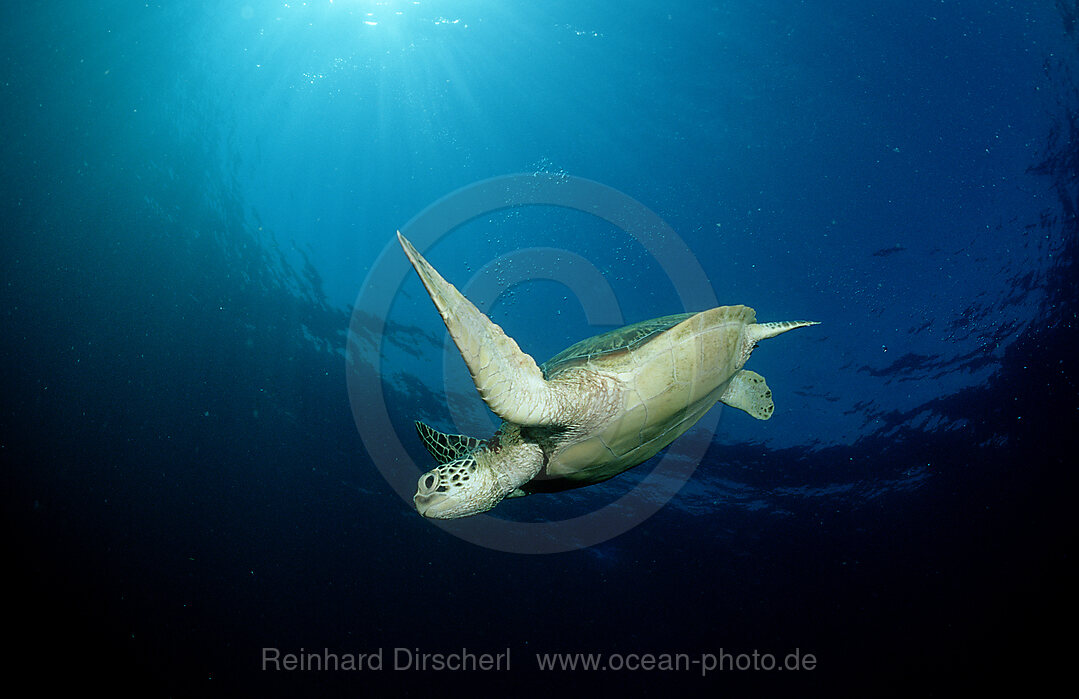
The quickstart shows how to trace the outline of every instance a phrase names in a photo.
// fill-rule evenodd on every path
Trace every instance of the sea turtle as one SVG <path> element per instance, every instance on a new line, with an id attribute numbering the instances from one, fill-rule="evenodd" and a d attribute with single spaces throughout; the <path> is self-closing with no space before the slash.
<path id="1" fill-rule="evenodd" d="M 815 322 L 808 321 L 756 323 L 754 309 L 742 305 L 717 307 L 702 312 L 671 315 L 641 322 L 577 342 L 541 366 L 439 274 L 398 231 L 398 239 L 437 308 L 466 363 L 482 399 L 503 422 L 493 437 L 487 440 L 442 433 L 422 423 L 415 423 L 422 441 L 439 465 L 421 476 L 413 499 L 421 516 L 448 520 L 486 512 L 507 497 L 570 489 L 602 482 L 647 460 L 687 430 L 719 400 L 762 420 L 771 417 L 775 406 L 763 376 L 741 368 L 759 341 Z"/>

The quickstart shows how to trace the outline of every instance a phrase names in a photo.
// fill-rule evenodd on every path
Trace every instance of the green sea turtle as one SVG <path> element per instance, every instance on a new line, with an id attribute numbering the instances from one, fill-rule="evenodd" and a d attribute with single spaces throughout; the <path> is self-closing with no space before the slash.
<path id="1" fill-rule="evenodd" d="M 505 498 L 540 492 L 553 492 L 602 482 L 647 460 L 686 431 L 718 401 L 767 420 L 775 410 L 770 391 L 761 375 L 741 368 L 758 342 L 793 329 L 816 324 L 808 321 L 756 323 L 754 309 L 742 305 L 717 307 L 703 312 L 672 315 L 637 323 L 575 343 L 541 366 L 439 274 L 398 231 L 399 241 L 437 308 L 462 355 L 483 401 L 503 422 L 493 437 L 487 440 L 441 433 L 422 423 L 415 423 L 422 442 L 440 465 L 420 477 L 414 501 L 421 516 L 448 520 L 486 512 Z"/>

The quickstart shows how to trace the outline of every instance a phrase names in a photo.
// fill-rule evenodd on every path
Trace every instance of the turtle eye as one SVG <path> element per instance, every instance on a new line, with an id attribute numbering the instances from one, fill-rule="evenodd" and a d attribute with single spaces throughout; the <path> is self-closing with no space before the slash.
<path id="1" fill-rule="evenodd" d="M 433 488 L 436 482 L 436 477 L 432 474 L 428 474 L 424 480 L 424 484 L 425 488 L 429 489 Z"/>

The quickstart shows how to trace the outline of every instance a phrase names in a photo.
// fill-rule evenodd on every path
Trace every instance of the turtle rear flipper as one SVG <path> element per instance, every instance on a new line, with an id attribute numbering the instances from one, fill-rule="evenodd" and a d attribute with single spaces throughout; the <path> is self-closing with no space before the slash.
<path id="1" fill-rule="evenodd" d="M 740 409 L 760 420 L 768 420 L 774 412 L 774 404 L 772 398 L 772 393 L 763 377 L 755 372 L 747 370 L 742 370 L 734 375 L 720 400 L 728 406 Z"/>

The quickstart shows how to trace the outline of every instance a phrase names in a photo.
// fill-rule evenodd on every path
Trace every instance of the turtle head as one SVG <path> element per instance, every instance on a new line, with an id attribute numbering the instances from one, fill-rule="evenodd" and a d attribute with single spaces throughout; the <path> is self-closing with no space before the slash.
<path id="1" fill-rule="evenodd" d="M 482 513 L 492 508 L 508 494 L 504 486 L 495 476 L 485 458 L 484 450 L 478 450 L 468 455 L 439 466 L 423 474 L 418 481 L 414 502 L 420 515 L 435 519 L 453 519 Z"/>
<path id="2" fill-rule="evenodd" d="M 435 519 L 454 519 L 478 514 L 488 511 L 509 495 L 526 483 L 536 477 L 545 462 L 543 452 L 536 443 L 523 440 L 518 427 L 504 425 L 495 437 L 460 457 L 424 473 L 418 481 L 414 502 L 420 515 Z"/>

